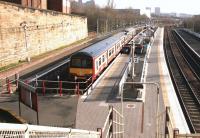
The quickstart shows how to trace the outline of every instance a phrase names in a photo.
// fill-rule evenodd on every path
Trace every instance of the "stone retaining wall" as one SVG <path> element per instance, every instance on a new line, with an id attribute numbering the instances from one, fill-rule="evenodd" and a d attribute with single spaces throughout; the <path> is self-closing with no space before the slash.
<path id="1" fill-rule="evenodd" d="M 8 65 L 12 63 L 16 63 L 27 59 L 27 57 L 31 57 L 36 56 L 41 54 L 61 47 L 72 43 L 85 38 L 88 36 L 87 23 L 87 19 L 88 18 L 74 15 L 63 14 L 63 13 L 46 10 L 42 10 L 25 7 L 0 1 L 0 67 Z"/>

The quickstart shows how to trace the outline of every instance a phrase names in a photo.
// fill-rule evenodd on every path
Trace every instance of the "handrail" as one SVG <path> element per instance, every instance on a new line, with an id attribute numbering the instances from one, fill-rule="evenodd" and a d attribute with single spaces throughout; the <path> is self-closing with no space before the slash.
<path id="1" fill-rule="evenodd" d="M 109 109 L 109 111 L 104 124 L 102 129 L 103 133 L 105 131 L 105 127 L 106 127 L 108 120 L 109 122 L 109 117 L 112 112 L 112 109 Z"/>
<path id="2" fill-rule="evenodd" d="M 113 111 L 115 111 L 119 116 L 123 118 L 124 116 L 120 113 L 114 108 L 113 107 Z"/>
<path id="3" fill-rule="evenodd" d="M 64 83 L 76 83 L 74 84 L 79 83 L 86 83 L 90 80 L 92 79 L 92 75 L 91 77 L 87 79 L 87 80 L 83 82 L 71 81 L 61 81 Z M 43 82 L 41 81 L 50 82 L 58 82 L 60 81 L 47 80 L 36 80 L 31 82 Z"/>
<path id="4" fill-rule="evenodd" d="M 111 129 L 112 123 L 110 121 L 108 128 L 108 130 L 105 137 L 107 138 L 109 134 L 110 131 L 109 130 Z"/>
<path id="5" fill-rule="evenodd" d="M 113 106 L 109 106 L 109 109 L 108 114 L 104 123 L 103 127 L 101 128 L 100 129 L 102 134 L 101 135 L 102 137 L 105 132 L 105 138 L 112 137 L 114 136 L 112 135 L 116 135 L 121 134 L 123 135 L 124 131 L 122 128 L 120 129 L 120 125 L 121 126 L 124 126 L 123 119 L 122 120 L 123 116 L 124 115 L 120 115 L 122 114 L 118 112 Z M 113 127 L 114 129 L 114 125 L 116 125 L 115 128 L 116 128 L 114 131 Z M 118 117 L 122 118 L 118 120 Z M 116 113 L 115 115 L 113 114 Z M 118 127 L 118 131 L 117 129 Z M 99 130 L 98 128 L 97 130 Z M 114 118 L 115 117 L 117 118 Z M 115 119 L 117 120 L 114 120 Z"/>

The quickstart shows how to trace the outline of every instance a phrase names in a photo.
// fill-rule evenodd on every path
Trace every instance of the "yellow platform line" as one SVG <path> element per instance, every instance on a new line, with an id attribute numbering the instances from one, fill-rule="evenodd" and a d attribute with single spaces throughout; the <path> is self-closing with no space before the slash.
<path id="1" fill-rule="evenodd" d="M 158 66 L 159 70 L 160 82 L 160 86 L 162 91 L 165 108 L 167 106 L 169 106 L 168 93 L 167 84 L 166 84 L 164 76 L 165 76 L 163 67 L 162 65 L 164 60 L 165 64 L 166 62 L 164 54 L 161 54 L 162 51 L 162 53 L 164 52 L 163 47 L 164 43 L 163 45 L 163 41 L 159 40 L 158 46 L 157 51 L 158 49 L 157 53 L 158 51 Z M 162 37 L 159 37 L 163 39 L 164 35 L 164 28 L 161 28 L 161 31 L 158 33 L 160 33 Z M 162 58 L 163 60 L 160 59 Z"/>

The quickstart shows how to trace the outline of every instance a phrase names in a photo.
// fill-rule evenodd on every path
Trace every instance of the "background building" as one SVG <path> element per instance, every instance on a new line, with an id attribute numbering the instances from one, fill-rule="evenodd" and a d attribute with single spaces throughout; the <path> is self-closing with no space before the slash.
<path id="1" fill-rule="evenodd" d="M 115 12 L 120 15 L 126 15 L 131 14 L 135 16 L 140 16 L 140 9 L 114 9 Z"/>
<path id="2" fill-rule="evenodd" d="M 145 9 L 145 13 L 147 17 L 151 18 L 151 7 L 146 7 Z"/>
<path id="3" fill-rule="evenodd" d="M 23 6 L 28 7 L 35 8 L 39 9 L 52 10 L 56 11 L 70 14 L 71 10 L 70 4 L 69 0 L 0 0 L 2 1 L 9 2 L 22 5 Z"/>
<path id="4" fill-rule="evenodd" d="M 155 15 L 159 16 L 160 14 L 160 7 L 155 7 Z"/>

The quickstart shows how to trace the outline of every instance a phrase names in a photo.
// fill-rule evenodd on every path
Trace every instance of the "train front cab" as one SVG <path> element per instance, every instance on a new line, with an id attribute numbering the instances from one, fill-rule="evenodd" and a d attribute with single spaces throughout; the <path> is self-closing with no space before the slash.
<path id="1" fill-rule="evenodd" d="M 79 80 L 86 80 L 90 78 L 93 74 L 93 59 L 89 54 L 82 52 L 80 53 L 78 53 L 71 56 L 70 63 L 70 68 L 69 73 L 70 71 L 70 78 L 71 80 L 75 80 L 75 78 Z"/>

